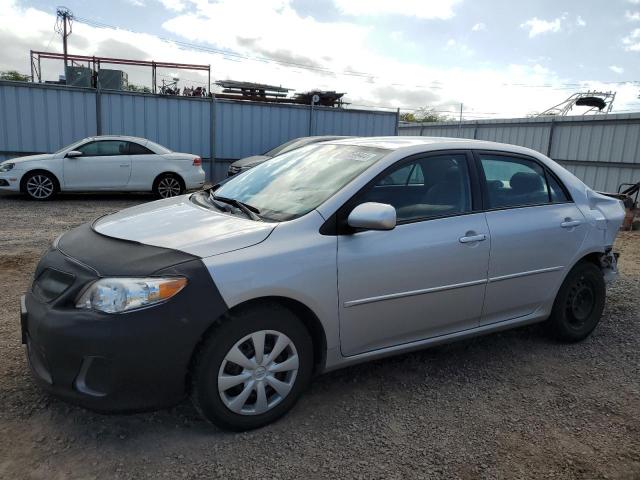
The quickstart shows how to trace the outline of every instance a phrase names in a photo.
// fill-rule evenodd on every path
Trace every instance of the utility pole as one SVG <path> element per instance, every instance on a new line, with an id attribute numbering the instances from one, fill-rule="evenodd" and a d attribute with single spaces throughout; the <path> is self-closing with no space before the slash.
<path id="1" fill-rule="evenodd" d="M 458 128 L 459 132 L 461 131 L 462 124 L 463 108 L 463 103 L 461 103 L 460 106 L 459 126 Z M 460 132 L 459 134 L 460 136 Z"/>
<path id="2" fill-rule="evenodd" d="M 72 25 L 74 17 L 72 12 L 66 7 L 62 6 L 57 8 L 56 12 L 57 16 L 55 28 L 55 31 L 62 36 L 63 42 L 63 49 L 65 69 L 65 77 L 66 75 L 66 68 L 68 65 L 68 55 L 67 40 L 72 31 Z"/>

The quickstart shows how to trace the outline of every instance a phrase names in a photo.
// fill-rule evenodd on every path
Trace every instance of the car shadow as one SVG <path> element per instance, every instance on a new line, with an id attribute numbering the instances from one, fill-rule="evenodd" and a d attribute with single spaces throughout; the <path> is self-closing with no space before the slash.
<path id="1" fill-rule="evenodd" d="M 64 193 L 59 193 L 50 200 L 44 201 L 41 203 L 48 203 L 60 200 L 95 200 L 99 201 L 106 200 L 145 200 L 150 201 L 157 198 L 151 193 L 133 193 L 129 192 L 121 193 L 116 192 L 92 193 L 72 193 L 66 192 Z M 40 201 L 32 200 L 25 195 L 20 193 L 10 192 L 0 192 L 0 199 L 8 201 L 28 201 L 36 203 Z"/>

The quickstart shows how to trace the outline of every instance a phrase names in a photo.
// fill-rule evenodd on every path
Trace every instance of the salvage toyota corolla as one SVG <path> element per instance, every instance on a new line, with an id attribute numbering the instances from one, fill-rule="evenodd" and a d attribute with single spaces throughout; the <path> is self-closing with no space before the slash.
<path id="1" fill-rule="evenodd" d="M 32 372 L 41 385 L 63 398 L 100 411 L 134 410 L 173 405 L 189 395 L 204 417 L 222 428 L 242 430 L 264 426 L 290 410 L 315 374 L 359 362 L 544 320 L 555 337 L 572 343 L 587 338 L 600 320 L 605 300 L 605 281 L 616 276 L 616 258 L 611 249 L 624 214 L 620 201 L 595 192 L 549 158 L 526 148 L 489 142 L 439 138 L 388 137 L 339 140 L 312 145 L 283 154 L 214 189 L 128 208 L 70 231 L 58 238 L 37 266 L 34 283 L 22 301 L 22 331 Z"/>

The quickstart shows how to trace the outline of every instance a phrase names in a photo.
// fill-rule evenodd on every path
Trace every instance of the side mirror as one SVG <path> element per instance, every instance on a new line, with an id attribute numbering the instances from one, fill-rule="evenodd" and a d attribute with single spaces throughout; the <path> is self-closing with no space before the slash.
<path id="1" fill-rule="evenodd" d="M 83 154 L 82 152 L 75 150 L 73 150 L 66 153 L 65 157 L 70 158 L 76 158 L 82 156 Z"/>
<path id="2" fill-rule="evenodd" d="M 396 211 L 393 206 L 386 204 L 372 202 L 368 202 L 359 205 L 354 208 L 349 215 L 347 221 L 348 225 L 354 228 L 359 228 L 369 230 L 391 230 L 395 228 L 396 224 Z"/>

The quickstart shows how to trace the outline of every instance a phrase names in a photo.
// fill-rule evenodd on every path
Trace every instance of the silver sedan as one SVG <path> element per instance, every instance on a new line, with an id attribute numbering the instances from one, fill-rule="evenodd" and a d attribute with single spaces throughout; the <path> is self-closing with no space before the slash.
<path id="1" fill-rule="evenodd" d="M 605 302 L 605 283 L 616 276 L 616 258 L 611 249 L 625 213 L 620 201 L 594 192 L 564 168 L 538 152 L 516 146 L 463 139 L 390 137 L 335 140 L 309 145 L 278 156 L 210 190 L 142 205 L 104 217 L 61 237 L 40 262 L 36 280 L 23 305 L 23 335 L 46 388 L 100 410 L 149 407 L 175 403 L 189 393 L 203 416 L 220 426 L 239 430 L 255 428 L 276 420 L 293 406 L 314 374 L 381 357 L 542 321 L 555 337 L 571 343 L 586 338 L 597 327 Z M 49 363 L 38 362 L 39 347 L 46 352 Z M 58 386 L 55 379 L 72 379 Z"/>

